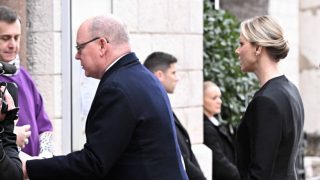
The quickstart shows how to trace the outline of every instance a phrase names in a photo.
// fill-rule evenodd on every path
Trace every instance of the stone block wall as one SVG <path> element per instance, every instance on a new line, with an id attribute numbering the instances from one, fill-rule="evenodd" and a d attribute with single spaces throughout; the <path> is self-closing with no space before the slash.
<path id="1" fill-rule="evenodd" d="M 320 122 L 319 124 L 320 114 L 319 108 L 320 106 L 320 98 L 319 94 L 320 90 L 320 71 L 319 67 L 320 63 L 320 54 L 318 42 L 320 41 L 320 33 L 319 35 L 320 28 L 319 24 L 320 20 L 320 2 L 316 0 L 300 0 L 300 24 L 299 28 L 300 34 L 300 80 L 302 97 L 304 102 L 305 110 L 305 130 L 307 133 L 307 145 L 305 162 L 306 174 L 307 178 L 311 177 L 315 177 L 320 178 L 320 165 L 319 161 L 320 149 Z"/>
<path id="2" fill-rule="evenodd" d="M 234 0 L 230 1 L 226 0 L 220 0 L 220 8 L 226 10 L 227 10 L 235 15 L 236 15 L 237 19 L 241 21 L 250 17 L 256 16 L 259 15 L 263 15 L 268 14 L 268 10 L 269 0 L 244 0 L 246 1 L 240 0 Z M 210 0 L 213 1 L 215 0 Z"/>
<path id="3" fill-rule="evenodd" d="M 61 136 L 62 100 L 61 79 L 62 75 L 61 66 L 62 61 L 61 56 L 61 1 L 57 0 L 53 1 L 49 0 L 31 0 L 26 2 L 27 14 L 26 27 L 25 27 L 27 35 L 27 68 L 33 78 L 38 89 L 42 95 L 45 107 L 46 110 L 52 122 L 54 130 L 55 140 L 55 145 L 56 153 L 61 154 L 62 139 Z"/>
<path id="4" fill-rule="evenodd" d="M 320 1 L 311 0 L 305 1 L 300 0 L 300 5 L 300 34 L 301 32 L 300 39 L 300 49 L 301 65 L 300 69 L 301 75 L 301 87 L 305 108 L 305 128 L 308 133 L 320 133 L 320 113 L 319 109 L 320 105 L 320 98 L 319 94 L 320 90 L 320 71 L 319 67 L 320 61 L 320 52 L 318 43 L 320 40 L 320 25 L 317 23 L 320 22 Z"/>

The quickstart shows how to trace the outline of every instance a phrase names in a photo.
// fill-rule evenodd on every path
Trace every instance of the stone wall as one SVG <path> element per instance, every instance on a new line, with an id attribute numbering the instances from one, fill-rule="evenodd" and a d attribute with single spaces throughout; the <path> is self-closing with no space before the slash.
<path id="1" fill-rule="evenodd" d="M 320 104 L 320 98 L 319 94 L 320 90 L 320 72 L 319 68 L 320 60 L 320 53 L 319 46 L 318 42 L 320 41 L 320 25 L 317 23 L 320 22 L 320 1 L 311 0 L 307 1 L 301 1 L 300 14 L 300 32 L 301 34 L 300 39 L 301 43 L 300 48 L 301 65 L 300 69 L 301 77 L 301 89 L 303 97 L 305 108 L 305 118 L 306 122 L 305 124 L 305 128 L 308 133 L 320 133 L 320 114 L 319 110 Z"/>
<path id="2" fill-rule="evenodd" d="M 319 109 L 320 105 L 320 98 L 319 94 L 320 90 L 320 71 L 319 67 L 320 61 L 320 54 L 318 42 L 320 41 L 320 26 L 318 25 L 320 21 L 320 1 L 314 0 L 300 0 L 300 24 L 299 28 L 300 34 L 300 79 L 302 97 L 304 102 L 305 110 L 305 130 L 307 133 L 307 145 L 305 162 L 306 172 L 306 177 L 316 177 L 320 178 L 320 123 L 319 121 L 320 117 L 320 113 Z"/>
<path id="3" fill-rule="evenodd" d="M 268 10 L 269 0 L 234 0 L 230 1 L 226 0 L 220 0 L 220 8 L 223 9 L 227 10 L 236 15 L 237 19 L 241 21 L 248 18 L 259 15 L 263 15 L 268 14 Z"/>
<path id="4" fill-rule="evenodd" d="M 61 153 L 61 128 L 60 124 L 62 116 L 61 109 L 62 109 L 61 98 L 61 75 L 62 77 L 61 66 L 62 61 L 61 58 L 61 19 L 60 15 L 61 1 L 57 0 L 53 1 L 49 0 L 29 0 L 26 5 L 27 9 L 26 34 L 27 32 L 27 46 L 26 50 L 27 54 L 28 70 L 33 78 L 37 87 L 42 95 L 46 110 L 54 126 L 55 142 L 55 146 L 56 152 Z"/>

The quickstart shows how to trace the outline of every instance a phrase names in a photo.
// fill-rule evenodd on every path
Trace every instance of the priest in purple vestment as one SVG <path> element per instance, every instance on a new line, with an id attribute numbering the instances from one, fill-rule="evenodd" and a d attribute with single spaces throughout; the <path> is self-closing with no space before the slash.
<path id="1" fill-rule="evenodd" d="M 18 114 L 18 120 L 15 128 L 15 132 L 17 135 L 17 144 L 21 149 L 25 153 L 32 156 L 51 157 L 53 153 L 52 140 L 52 125 L 44 108 L 43 100 L 32 79 L 26 69 L 19 65 L 19 59 L 18 55 L 20 46 L 21 28 L 21 22 L 16 12 L 4 6 L 0 10 L 0 61 L 15 65 L 18 71 L 14 74 L 0 74 L 0 82 L 14 82 L 18 87 L 18 106 L 20 110 Z"/>

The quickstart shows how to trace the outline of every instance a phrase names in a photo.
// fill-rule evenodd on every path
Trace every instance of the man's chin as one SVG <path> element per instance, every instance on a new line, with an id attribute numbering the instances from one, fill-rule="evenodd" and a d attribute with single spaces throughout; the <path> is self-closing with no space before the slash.
<path id="1" fill-rule="evenodd" d="M 14 60 L 15 60 L 16 56 L 13 57 L 11 56 L 9 57 L 0 58 L 0 60 L 6 62 L 10 62 Z"/>
<path id="2" fill-rule="evenodd" d="M 170 90 L 169 91 L 167 90 L 168 95 L 169 94 L 173 94 L 175 92 Z"/>

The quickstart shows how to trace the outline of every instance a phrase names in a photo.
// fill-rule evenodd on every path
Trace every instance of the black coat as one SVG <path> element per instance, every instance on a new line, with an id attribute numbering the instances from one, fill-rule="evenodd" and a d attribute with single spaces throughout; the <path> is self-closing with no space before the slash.
<path id="1" fill-rule="evenodd" d="M 180 122 L 174 113 L 173 114 L 175 122 L 177 137 L 178 137 L 178 141 L 182 156 L 183 156 L 185 166 L 187 174 L 188 174 L 189 180 L 204 180 L 206 179 L 202 171 L 194 154 L 191 148 L 191 143 L 188 132 L 187 131 Z"/>
<path id="2" fill-rule="evenodd" d="M 212 123 L 206 115 L 204 115 L 204 144 L 208 146 L 212 151 L 212 180 L 239 180 L 240 176 L 235 163 L 235 157 L 234 140 L 227 126 L 223 124 L 216 126 Z"/>
<path id="3" fill-rule="evenodd" d="M 302 102 L 297 88 L 284 76 L 280 76 L 270 80 L 265 84 L 260 89 L 254 96 L 247 109 L 238 128 L 237 135 L 237 156 L 238 168 L 241 175 L 241 179 L 246 180 L 295 180 L 295 173 L 294 166 L 298 151 L 298 147 L 302 134 L 304 119 L 304 111 Z"/>
<path id="4" fill-rule="evenodd" d="M 87 118 L 85 131 L 87 140 L 82 150 L 71 153 L 65 156 L 58 156 L 48 159 L 27 161 L 26 166 L 30 179 L 64 179 L 127 180 L 183 180 L 187 179 L 187 175 L 183 168 L 181 156 L 177 141 L 172 111 L 167 94 L 159 81 L 150 71 L 143 67 L 133 52 L 123 57 L 113 65 L 110 69 L 106 71 L 99 84 Z"/>
<path id="5" fill-rule="evenodd" d="M 6 120 L 0 122 L 0 180 L 23 180 L 22 164 L 19 158 L 19 155 L 16 143 L 16 136 L 13 132 L 14 125 L 14 121 L 6 119 Z"/>

